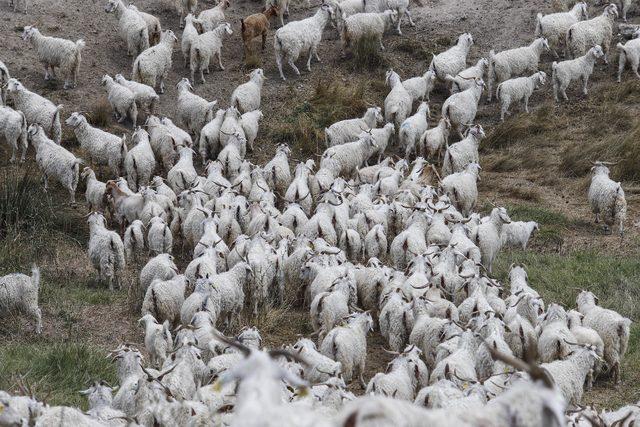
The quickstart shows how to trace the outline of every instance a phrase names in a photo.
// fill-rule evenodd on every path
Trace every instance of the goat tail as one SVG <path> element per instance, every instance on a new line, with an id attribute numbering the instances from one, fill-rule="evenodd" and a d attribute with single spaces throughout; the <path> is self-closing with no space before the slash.
<path id="1" fill-rule="evenodd" d="M 20 137 L 21 141 L 22 144 L 25 149 L 28 148 L 28 124 L 25 115 L 20 111 L 19 111 L 22 120 L 21 127 L 21 133 Z"/>
<path id="2" fill-rule="evenodd" d="M 336 334 L 333 334 L 332 338 L 331 347 L 332 358 L 335 360 L 337 360 L 338 347 L 337 346 L 336 341 L 335 343 Z"/>
<path id="3" fill-rule="evenodd" d="M 490 49 L 488 61 L 489 62 L 488 67 L 488 76 L 489 80 L 494 75 L 495 67 L 495 51 L 492 49 L 491 51 Z"/>
<path id="4" fill-rule="evenodd" d="M 135 81 L 143 83 L 142 82 L 142 77 L 140 69 L 140 59 L 139 57 L 135 59 L 132 72 L 131 79 Z"/>
<path id="5" fill-rule="evenodd" d="M 121 155 L 121 159 L 124 160 L 127 154 L 128 150 L 126 143 L 126 134 L 123 134 L 123 136 L 121 140 L 121 151 L 120 149 Z"/>
<path id="6" fill-rule="evenodd" d="M 429 66 L 429 70 L 433 71 L 437 76 L 438 73 L 435 64 L 435 54 L 432 53 L 432 58 L 431 62 Z"/>
<path id="7" fill-rule="evenodd" d="M 627 205 L 624 192 L 619 182 L 616 191 L 616 195 L 614 207 L 614 218 L 618 221 L 619 232 L 622 238 L 624 232 L 624 223 L 626 219 L 627 209 Z"/>
<path id="8" fill-rule="evenodd" d="M 450 113 L 449 108 L 450 110 L 450 106 L 448 103 L 447 106 L 443 109 L 442 113 L 442 117 L 447 119 L 450 120 Z"/>
<path id="9" fill-rule="evenodd" d="M 536 24 L 535 37 L 539 36 L 543 34 L 542 20 L 543 16 L 542 13 L 538 13 L 536 19 L 537 23 Z"/>
<path id="10" fill-rule="evenodd" d="M 76 47 L 76 55 L 79 55 L 86 45 L 85 41 L 82 39 L 80 39 L 75 42 Z"/>
<path id="11" fill-rule="evenodd" d="M 49 131 L 54 140 L 59 144 L 60 144 L 60 139 L 57 139 L 62 135 L 57 135 L 58 131 L 57 131 L 55 126 L 58 121 L 59 123 L 60 117 L 60 113 L 63 108 L 63 104 L 58 104 L 60 105 L 57 105 L 56 109 L 52 117 L 51 123 L 49 127 Z M 55 131 L 56 135 L 53 135 Z"/>
<path id="12" fill-rule="evenodd" d="M 283 44 L 281 39 L 280 38 L 278 33 L 276 32 L 275 36 L 274 37 L 274 48 L 275 52 L 278 57 L 282 58 Z"/>
<path id="13" fill-rule="evenodd" d="M 132 157 L 132 164 L 133 172 L 132 170 L 133 179 L 135 186 L 135 190 L 139 189 L 138 188 L 138 169 L 135 157 Z"/>
<path id="14" fill-rule="evenodd" d="M 139 42 L 138 51 L 141 52 L 149 48 L 150 42 L 150 36 L 148 30 L 146 26 L 140 30 L 139 35 Z"/>
<path id="15" fill-rule="evenodd" d="M 38 289 L 40 285 L 40 271 L 39 267 L 35 264 L 32 265 L 31 274 L 31 283 L 34 288 Z"/>
<path id="16" fill-rule="evenodd" d="M 629 323 L 628 319 L 622 319 L 617 322 L 617 334 L 619 342 L 619 354 L 621 358 L 626 352 L 628 346 L 629 334 L 630 333 L 629 328 Z"/>
<path id="17" fill-rule="evenodd" d="M 75 50 L 73 56 L 69 59 L 71 59 L 71 69 L 77 76 L 78 70 L 79 72 L 80 65 L 82 58 L 82 51 L 86 45 L 83 39 L 78 39 L 75 44 Z"/>
<path id="18" fill-rule="evenodd" d="M 200 49 L 201 48 L 196 47 L 191 49 L 193 49 L 194 58 L 196 67 L 196 70 L 200 68 L 200 65 L 202 61 L 202 53 Z"/>

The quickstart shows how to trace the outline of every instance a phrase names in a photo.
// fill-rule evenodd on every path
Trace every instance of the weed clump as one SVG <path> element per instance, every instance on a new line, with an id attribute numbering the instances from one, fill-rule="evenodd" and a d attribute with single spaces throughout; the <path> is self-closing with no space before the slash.
<path id="1" fill-rule="evenodd" d="M 50 212 L 50 208 L 43 197 L 41 188 L 37 180 L 32 176 L 27 173 L 21 175 L 5 172 L 0 187 L 0 238 L 7 235 L 9 232 L 16 233 L 37 228 L 45 228 L 50 224 L 52 212 Z"/>

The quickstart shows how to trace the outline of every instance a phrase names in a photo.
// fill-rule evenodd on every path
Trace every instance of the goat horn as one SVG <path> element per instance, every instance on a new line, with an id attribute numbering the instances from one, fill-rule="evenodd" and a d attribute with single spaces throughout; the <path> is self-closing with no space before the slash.
<path id="1" fill-rule="evenodd" d="M 228 345 L 241 351 L 244 356 L 249 356 L 252 350 L 248 347 L 223 335 L 217 331 L 213 330 L 212 333 L 216 339 Z"/>
<path id="2" fill-rule="evenodd" d="M 282 349 L 274 349 L 268 351 L 269 356 L 273 358 L 278 357 L 284 357 L 289 360 L 297 362 L 303 365 L 308 366 L 309 364 L 306 360 L 298 355 Z"/>
<path id="3" fill-rule="evenodd" d="M 554 382 L 548 371 L 534 363 L 528 363 L 522 360 L 503 353 L 495 349 L 485 341 L 486 348 L 489 350 L 494 360 L 498 360 L 510 365 L 515 368 L 527 372 L 533 379 L 542 381 L 545 386 L 550 389 L 554 389 Z"/>

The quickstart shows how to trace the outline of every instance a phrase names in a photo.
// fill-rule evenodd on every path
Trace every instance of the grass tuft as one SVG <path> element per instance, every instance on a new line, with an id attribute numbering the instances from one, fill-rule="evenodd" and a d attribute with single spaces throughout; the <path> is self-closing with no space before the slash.
<path id="1" fill-rule="evenodd" d="M 1 179 L 0 190 L 0 237 L 5 236 L 10 233 L 15 233 L 32 230 L 38 228 L 45 228 L 50 225 L 54 212 L 43 196 L 40 184 L 34 177 L 26 172 L 22 174 L 16 174 L 5 170 Z"/>
<path id="2" fill-rule="evenodd" d="M 295 153 L 308 157 L 314 155 L 324 147 L 324 128 L 338 121 L 361 116 L 367 108 L 367 104 L 365 100 L 366 84 L 362 82 L 355 86 L 350 87 L 336 81 L 323 81 L 316 83 L 313 96 L 308 100 L 292 109 L 291 114 L 281 120 L 268 124 L 267 137 L 275 143 L 286 143 L 292 146 Z"/>
<path id="3" fill-rule="evenodd" d="M 112 109 L 107 99 L 103 96 L 93 103 L 87 115 L 87 120 L 91 125 L 103 128 L 108 126 L 110 122 L 112 113 Z"/>
<path id="4" fill-rule="evenodd" d="M 385 57 L 382 50 L 381 50 L 378 38 L 375 34 L 367 34 L 354 42 L 352 46 L 353 64 L 353 68 L 357 70 L 373 70 L 387 66 L 388 62 Z"/>
<path id="5" fill-rule="evenodd" d="M 640 138 L 640 120 L 636 120 L 629 132 L 614 134 L 606 138 L 594 141 L 589 144 L 575 143 L 566 148 L 561 154 L 561 161 L 560 168 L 569 176 L 584 176 L 588 174 L 592 166 L 591 161 L 599 160 L 608 161 L 618 161 L 618 164 L 610 168 L 612 172 L 612 178 L 635 181 L 640 180 L 640 169 L 638 165 L 640 161 L 640 146 L 637 142 Z"/>

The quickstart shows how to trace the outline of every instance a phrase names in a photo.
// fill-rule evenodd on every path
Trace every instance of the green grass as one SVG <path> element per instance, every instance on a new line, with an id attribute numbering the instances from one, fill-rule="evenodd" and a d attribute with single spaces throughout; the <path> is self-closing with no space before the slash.
<path id="1" fill-rule="evenodd" d="M 565 227 L 569 226 L 571 222 L 570 219 L 563 214 L 549 210 L 539 206 L 527 205 L 512 205 L 507 207 L 511 219 L 515 221 L 535 221 L 543 225 L 558 227 Z"/>
<path id="2" fill-rule="evenodd" d="M 575 299 L 579 291 L 574 288 L 587 289 L 599 297 L 601 306 L 612 309 L 634 320 L 640 319 L 640 286 L 640 261 L 637 257 L 615 256 L 589 251 L 573 252 L 563 256 L 557 254 L 514 251 L 499 254 L 495 276 L 505 284 L 507 280 L 509 267 L 512 263 L 522 263 L 526 265 L 531 285 L 541 294 L 545 301 L 562 303 L 569 309 L 575 307 Z M 585 403 L 596 401 L 599 407 L 613 408 L 640 400 L 640 389 L 636 386 L 640 380 L 640 325 L 633 323 L 629 348 L 623 363 L 622 374 L 623 385 L 618 388 L 613 388 L 610 379 L 602 378 L 591 396 L 587 394 Z M 606 395 L 607 399 L 601 399 L 602 395 Z M 556 217 L 559 222 L 564 221 Z"/>
<path id="3" fill-rule="evenodd" d="M 538 205 L 528 204 L 509 204 L 506 207 L 510 217 L 514 221 L 534 221 L 539 224 L 540 230 L 536 232 L 533 238 L 530 242 L 529 247 L 538 252 L 559 252 L 564 242 L 564 233 L 570 229 L 580 229 L 592 226 L 584 221 L 572 219 L 562 213 L 545 208 Z M 488 214 L 493 206 L 485 202 L 483 206 L 482 211 Z"/>
<path id="4" fill-rule="evenodd" d="M 86 399 L 77 393 L 80 390 L 87 388 L 87 384 L 94 380 L 105 380 L 111 384 L 116 384 L 115 366 L 105 356 L 105 351 L 96 347 L 75 343 L 5 343 L 0 348 L 0 389 L 16 392 L 19 390 L 17 385 L 18 377 L 22 376 L 31 387 L 36 396 L 41 399 L 50 394 L 47 403 L 54 405 L 58 404 L 73 405 L 86 408 Z"/>

